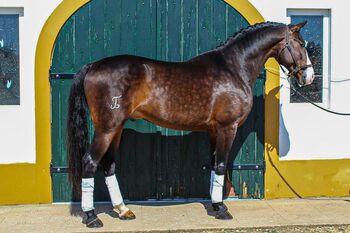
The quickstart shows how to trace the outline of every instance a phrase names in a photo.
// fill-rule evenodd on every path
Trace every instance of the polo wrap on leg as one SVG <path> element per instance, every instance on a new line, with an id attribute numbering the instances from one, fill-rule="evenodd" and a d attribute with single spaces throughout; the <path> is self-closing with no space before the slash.
<path id="1" fill-rule="evenodd" d="M 81 206 L 83 211 L 86 212 L 94 209 L 93 199 L 94 185 L 94 178 L 83 178 L 82 181 L 82 195 Z"/>
<path id="2" fill-rule="evenodd" d="M 210 185 L 211 197 L 212 203 L 217 203 L 222 202 L 223 191 L 224 181 L 224 175 L 217 175 L 213 170 L 211 173 L 211 187 Z"/>
<path id="3" fill-rule="evenodd" d="M 106 177 L 105 176 L 105 181 L 108 188 L 111 200 L 113 207 L 114 207 L 122 214 L 128 211 L 129 210 L 125 205 L 123 202 L 123 199 L 120 190 L 118 182 L 115 175 L 110 176 Z"/>
<path id="4" fill-rule="evenodd" d="M 107 187 L 109 191 L 110 196 L 112 203 L 113 206 L 116 206 L 122 203 L 123 201 L 123 199 L 120 190 L 118 182 L 115 175 L 113 175 L 111 176 L 105 177 L 105 180 Z"/>
<path id="5" fill-rule="evenodd" d="M 213 170 L 211 170 L 210 185 L 210 191 L 209 189 L 210 196 L 212 196 L 213 186 L 213 182 L 215 174 L 215 171 Z"/>

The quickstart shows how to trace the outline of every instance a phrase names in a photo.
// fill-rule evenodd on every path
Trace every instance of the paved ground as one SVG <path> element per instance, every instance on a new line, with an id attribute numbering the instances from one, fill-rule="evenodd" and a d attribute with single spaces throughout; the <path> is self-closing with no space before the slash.
<path id="1" fill-rule="evenodd" d="M 234 219 L 229 221 L 216 220 L 212 215 L 213 213 L 208 202 L 178 203 L 144 203 L 127 205 L 136 213 L 137 219 L 130 221 L 119 220 L 116 213 L 106 204 L 101 204 L 96 207 L 100 218 L 104 223 L 104 227 L 96 230 L 86 229 L 82 222 L 78 205 L 73 205 L 73 211 L 77 215 L 71 216 L 71 205 L 26 205 L 0 206 L 0 233 L 15 232 L 34 232 L 38 233 L 45 232 L 146 232 L 234 232 L 247 233 L 252 232 L 256 233 L 295 232 L 350 232 L 350 198 L 335 198 L 333 199 L 296 199 L 258 200 L 228 201 L 226 203 L 230 211 L 234 215 Z"/>

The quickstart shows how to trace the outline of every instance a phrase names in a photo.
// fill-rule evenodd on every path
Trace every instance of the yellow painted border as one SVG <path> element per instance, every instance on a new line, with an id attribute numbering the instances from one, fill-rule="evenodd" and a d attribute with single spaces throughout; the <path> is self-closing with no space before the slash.
<path id="1" fill-rule="evenodd" d="M 63 0 L 47 20 L 40 34 L 37 46 L 35 60 L 35 97 L 36 129 L 36 164 L 24 164 L 0 165 L 0 176 L 6 179 L 0 179 L 0 204 L 41 203 L 52 203 L 51 184 L 49 169 L 51 158 L 51 150 L 50 97 L 50 86 L 48 77 L 53 47 L 62 26 L 71 15 L 90 0 Z M 266 161 L 265 194 L 266 198 L 325 195 L 330 196 L 346 196 L 349 191 L 350 169 L 350 160 L 299 161 L 279 161 L 277 147 L 278 149 L 279 105 L 279 76 L 268 72 L 265 88 L 265 157 Z M 224 0 L 234 8 L 251 24 L 265 21 L 262 16 L 248 0 Z M 266 67 L 279 70 L 278 64 L 272 59 L 266 63 Z"/>
<path id="2" fill-rule="evenodd" d="M 62 27 L 72 14 L 89 1 L 90 0 L 64 0 L 54 11 L 50 16 L 43 27 L 38 40 L 35 59 L 35 84 L 36 128 L 36 140 L 37 162 L 41 161 L 45 168 L 48 168 L 51 162 L 51 116 L 50 112 L 51 108 L 51 98 L 50 85 L 48 76 L 51 63 L 51 59 L 55 41 Z M 52 202 L 52 187 L 50 174 L 47 173 L 38 181 L 37 186 L 45 190 L 45 201 Z"/>

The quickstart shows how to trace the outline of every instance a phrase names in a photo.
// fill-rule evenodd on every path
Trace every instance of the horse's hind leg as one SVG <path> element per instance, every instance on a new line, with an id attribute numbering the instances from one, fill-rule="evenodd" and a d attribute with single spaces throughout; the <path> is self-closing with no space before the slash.
<path id="1" fill-rule="evenodd" d="M 135 219 L 136 217 L 134 214 L 124 203 L 117 179 L 115 173 L 116 165 L 115 160 L 115 156 L 118 150 L 122 131 L 122 127 L 123 126 L 119 127 L 115 136 L 106 154 L 102 160 L 101 163 L 103 167 L 105 177 L 105 181 L 109 192 L 113 207 L 118 211 L 119 217 L 120 219 L 125 220 Z"/>
<path id="2" fill-rule="evenodd" d="M 95 130 L 93 141 L 88 150 L 82 159 L 82 199 L 81 203 L 82 209 L 87 215 L 86 226 L 92 228 L 102 227 L 103 226 L 102 222 L 96 215 L 94 211 L 93 197 L 94 187 L 94 175 L 97 169 L 99 163 L 106 152 L 109 146 L 115 135 L 115 131 L 110 131 L 107 133 L 103 133 Z"/>

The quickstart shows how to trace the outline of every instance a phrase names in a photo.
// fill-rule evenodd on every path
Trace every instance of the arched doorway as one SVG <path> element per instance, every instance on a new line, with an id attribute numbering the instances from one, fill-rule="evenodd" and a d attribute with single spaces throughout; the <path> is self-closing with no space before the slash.
<path id="1" fill-rule="evenodd" d="M 215 33 L 210 35 L 214 35 L 211 39 L 215 38 L 214 39 L 214 43 L 213 40 L 208 40 L 211 42 L 206 45 L 201 45 L 197 44 L 193 46 L 197 46 L 197 50 L 193 49 L 194 50 L 189 50 L 183 46 L 188 46 L 189 45 L 181 44 L 179 45 L 181 49 L 182 45 L 182 51 L 183 51 L 191 53 L 192 52 L 192 56 L 196 55 L 199 52 L 203 52 L 209 49 L 214 48 L 209 46 L 214 46 L 218 45 L 219 42 L 224 40 L 226 39 L 226 35 L 232 34 L 234 32 L 233 30 L 231 34 L 230 32 L 230 28 L 226 28 L 223 30 L 221 36 L 219 31 L 216 35 L 218 37 L 215 37 L 216 28 L 213 27 L 214 23 L 209 21 L 208 19 L 209 24 L 205 25 L 206 22 L 203 21 L 203 25 L 197 24 L 196 26 L 198 27 L 198 25 L 202 26 L 203 32 L 207 30 Z M 219 1 L 206 1 L 203 5 L 209 4 L 206 6 L 204 6 L 202 10 L 203 10 L 202 14 L 204 15 L 203 12 L 209 13 L 211 12 L 212 14 L 211 17 L 214 18 L 219 18 L 223 20 L 226 20 L 229 16 L 230 18 L 230 13 L 231 11 L 239 17 L 240 17 L 240 22 L 245 24 L 244 25 L 244 26 L 248 25 L 248 22 L 235 10 L 227 5 L 223 2 L 218 0 Z M 175 54 L 173 58 L 171 54 L 170 53 L 170 57 L 169 57 L 169 53 L 166 55 L 163 54 L 163 56 L 156 53 L 148 57 L 156 58 L 164 60 L 180 60 L 185 59 L 190 57 L 191 55 L 187 55 L 179 53 L 177 55 Z M 247 2 L 241 5 L 242 11 L 247 11 L 247 8 L 249 11 L 249 6 L 251 9 L 251 5 Z M 255 21 L 260 20 L 258 15 L 247 17 L 250 19 L 251 23 Z M 168 3 L 166 7 L 170 7 L 174 6 L 176 9 L 176 2 L 181 2 L 179 1 L 169 1 L 169 5 Z M 171 44 L 166 44 L 170 42 L 164 42 L 163 46 L 164 46 L 165 49 L 170 49 L 168 48 L 175 46 Z M 241 186 L 241 188 L 238 187 L 236 190 L 238 194 L 239 190 L 240 189 L 244 190 L 244 187 L 248 187 L 250 182 L 245 183 L 247 184 Z M 243 149 L 246 148 L 250 148 L 246 146 L 244 148 L 242 147 L 238 150 L 241 150 L 240 154 L 246 154 L 248 150 Z M 102 56 L 109 55 L 110 54 L 105 54 L 97 52 L 96 55 L 95 60 L 99 56 L 104 57 Z M 260 186 L 259 189 L 261 191 L 257 197 L 262 197 L 263 193 L 263 186 Z M 249 175 L 253 173 L 250 173 L 255 171 L 251 170 L 250 171 L 246 171 L 248 175 L 247 176 L 247 177 L 251 177 L 249 179 L 254 177 L 254 175 Z M 75 72 L 75 70 L 65 70 L 67 71 L 62 70 L 60 71 L 57 70 L 53 72 L 59 71 L 56 73 L 60 72 L 64 73 L 68 71 L 69 72 Z M 224 9 L 223 13 L 221 14 L 216 11 L 215 11 L 216 7 L 216 5 L 218 9 Z M 183 16 L 186 11 L 187 10 L 181 9 L 178 13 Z M 74 59 L 76 59 L 84 52 L 76 53 Z M 202 32 L 199 28 L 194 28 L 196 32 L 200 34 Z M 183 42 L 184 38 L 192 38 L 190 37 L 186 37 L 185 35 L 182 37 L 180 37 L 180 41 Z M 235 30 L 239 30 L 243 25 L 239 26 L 235 25 Z M 54 64 L 55 58 L 56 48 L 53 54 L 53 66 Z M 242 176 L 238 175 L 240 176 L 233 176 L 238 178 L 239 180 L 238 182 L 242 181 Z M 63 28 L 58 38 L 57 43 L 60 39 L 61 33 L 66 29 L 64 28 Z M 87 62 L 88 60 L 81 59 L 83 60 L 79 61 L 83 64 Z M 168 22 L 169 24 L 169 20 L 170 12 L 169 15 L 164 15 L 169 18 L 164 20 Z M 200 1 L 193 1 L 194 5 L 198 6 L 198 2 Z M 86 7 L 91 7 L 95 2 L 91 2 L 93 3 L 87 5 Z M 198 20 L 197 23 L 200 22 L 199 17 L 201 16 L 197 15 L 194 17 L 198 17 L 197 20 Z M 201 14 L 201 9 L 197 8 L 198 12 L 197 13 Z M 183 24 L 182 22 L 180 29 L 183 30 L 184 28 L 183 29 L 184 22 Z M 248 4 L 249 5 L 248 9 L 246 6 L 242 7 L 244 4 Z M 90 8 L 89 13 L 90 14 L 94 11 Z M 189 11 L 189 17 L 194 12 Z M 58 164 L 55 164 L 55 160 L 53 160 L 53 165 L 55 166 Z M 147 1 L 148 4 L 148 2 L 152 2 L 157 3 L 157 1 Z M 204 141 L 205 143 L 205 139 L 201 139 L 198 141 Z M 263 178 L 261 178 L 261 184 L 263 184 Z M 208 179 L 204 179 L 206 183 L 208 183 Z M 263 105 L 259 108 L 264 110 Z M 168 34 L 164 35 L 169 37 L 169 32 L 167 32 Z M 103 9 L 107 9 L 106 5 L 105 5 Z M 174 41 L 169 43 L 175 43 L 176 41 L 175 39 Z M 200 185 L 200 183 L 196 182 L 196 185 Z M 184 21 L 185 23 L 186 19 L 180 19 Z M 52 135 L 54 135 L 54 129 L 52 129 L 53 133 Z M 200 38 L 196 38 L 198 43 L 199 39 Z M 263 147 L 261 148 L 261 152 L 262 154 Z M 165 189 L 170 191 L 168 192 L 171 193 L 170 189 Z M 172 13 L 176 13 L 176 10 L 172 12 Z M 134 52 L 130 51 L 132 52 L 127 52 L 132 54 Z M 261 112 L 261 116 L 263 116 L 263 112 Z M 207 194 L 207 190 L 205 187 L 205 191 Z M 53 141 L 54 140 L 56 138 L 52 137 Z M 159 16 L 158 14 L 158 18 L 156 17 L 159 21 Z M 261 91 L 260 95 L 264 92 L 262 91 Z M 107 3 L 105 2 L 101 4 L 106 4 Z M 232 24 L 225 24 L 228 25 L 234 25 Z M 145 5 L 142 2 L 140 4 Z M 78 15 L 79 13 L 80 9 L 77 13 Z M 178 26 L 175 23 L 175 27 Z M 103 31 L 104 34 L 107 31 Z M 216 42 L 215 39 L 219 39 Z M 41 130 L 40 132 L 37 134 L 41 134 Z M 183 141 L 187 141 L 184 138 Z M 241 151 L 243 150 L 247 151 L 245 152 Z M 198 167 L 202 168 L 202 165 Z M 257 171 L 261 173 L 263 172 L 261 171 Z M 158 56 L 154 57 L 155 54 Z M 168 57 L 163 57 L 167 55 Z M 256 188 L 256 183 L 254 185 Z M 67 23 L 68 26 L 69 22 L 69 21 Z M 144 55 L 142 54 L 137 54 L 140 55 Z M 215 12 L 215 14 L 212 13 L 213 12 Z M 55 101 L 54 99 L 53 97 L 53 101 Z M 41 102 L 39 101 L 37 100 L 37 102 Z M 62 144 L 63 148 L 64 144 Z M 176 34 L 175 37 L 173 38 L 176 38 Z M 105 46 L 106 44 L 102 45 Z M 92 58 L 91 56 L 89 59 Z M 204 158 L 205 156 L 202 155 Z M 40 154 L 39 151 L 38 154 Z M 96 3 L 97 5 L 97 0 Z M 74 60 L 77 61 L 79 60 Z M 57 173 L 60 174 L 62 173 Z M 158 198 L 160 197 L 155 197 Z"/>

